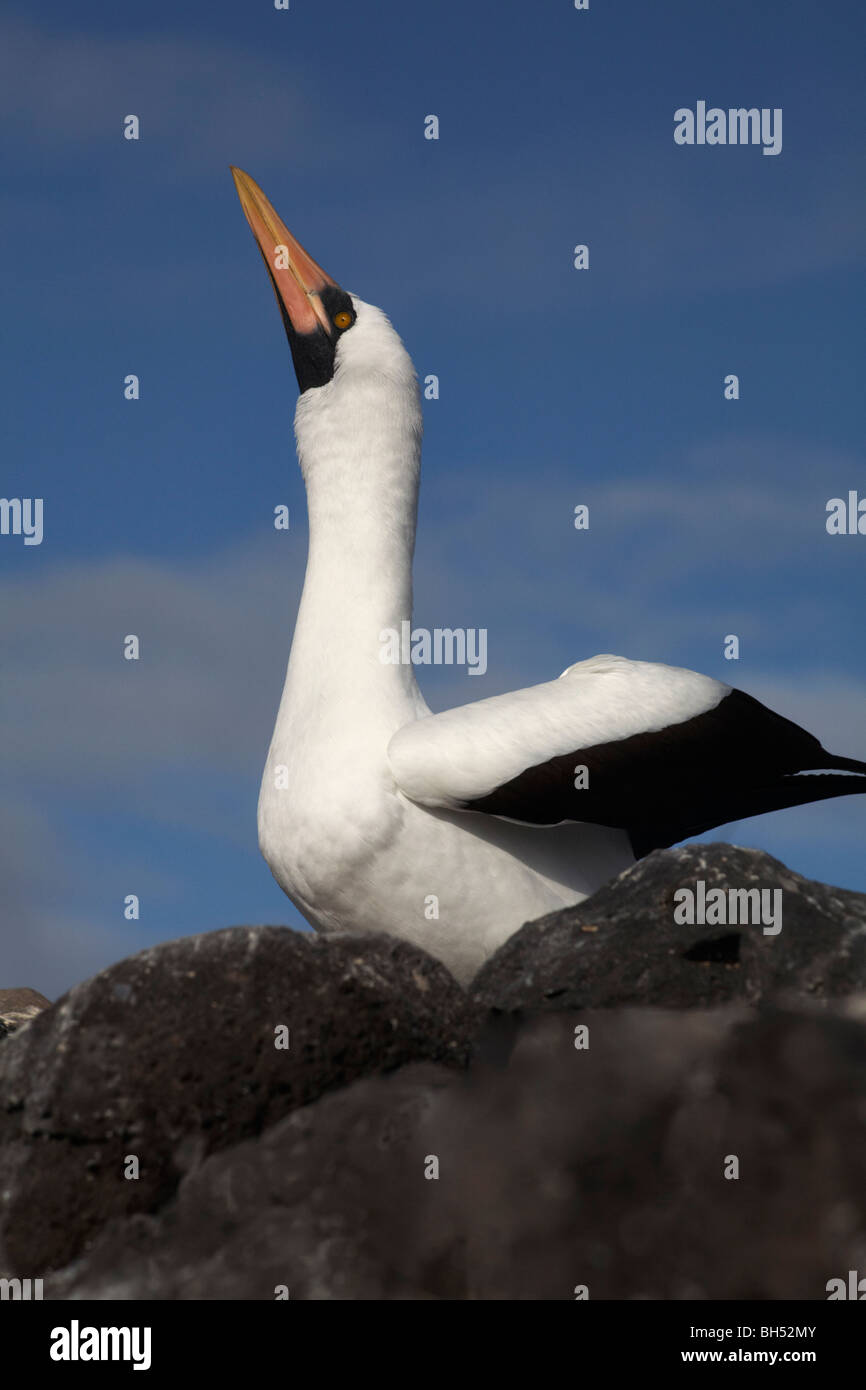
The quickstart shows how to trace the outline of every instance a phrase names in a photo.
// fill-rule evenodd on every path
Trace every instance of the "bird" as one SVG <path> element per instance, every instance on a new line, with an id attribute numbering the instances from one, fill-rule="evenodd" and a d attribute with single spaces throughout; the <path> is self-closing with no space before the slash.
<path id="1" fill-rule="evenodd" d="M 749 816 L 866 790 L 866 762 L 828 754 L 815 737 L 741 690 L 689 669 L 606 654 L 575 662 L 552 680 L 434 714 L 424 701 L 411 661 L 383 661 L 383 632 L 400 632 L 412 616 L 412 578 L 423 419 L 416 373 L 405 346 L 383 311 L 342 288 L 300 245 L 251 176 L 230 165 L 242 208 L 267 268 L 284 324 L 298 385 L 294 438 L 307 495 L 309 541 L 304 583 L 280 702 L 257 803 L 259 846 L 275 880 L 319 933 L 377 932 L 408 941 L 440 960 L 464 988 L 521 924 L 582 901 L 649 852 Z"/>

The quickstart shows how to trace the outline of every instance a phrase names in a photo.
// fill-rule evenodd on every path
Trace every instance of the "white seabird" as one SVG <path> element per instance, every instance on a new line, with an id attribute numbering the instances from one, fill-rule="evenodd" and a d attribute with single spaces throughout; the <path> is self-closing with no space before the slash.
<path id="1" fill-rule="evenodd" d="M 401 340 L 382 311 L 346 292 L 303 250 L 250 176 L 232 169 L 241 204 L 264 258 L 286 328 L 300 391 L 294 426 L 309 509 L 309 558 L 282 697 L 262 782 L 258 813 L 260 848 L 279 885 L 318 931 L 374 930 L 410 940 L 439 958 L 463 984 L 526 921 L 584 898 L 647 852 L 746 816 L 866 789 L 866 763 L 827 754 L 815 738 L 737 689 L 687 669 L 602 654 L 570 666 L 558 679 L 433 715 L 419 691 L 412 665 L 382 663 L 382 634 L 410 620 L 422 422 L 416 373 Z"/>

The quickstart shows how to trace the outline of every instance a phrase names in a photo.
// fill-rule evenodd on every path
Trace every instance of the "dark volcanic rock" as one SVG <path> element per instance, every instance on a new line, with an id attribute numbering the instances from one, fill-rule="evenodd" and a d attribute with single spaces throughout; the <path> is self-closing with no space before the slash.
<path id="1" fill-rule="evenodd" d="M 477 1004 L 505 1011 L 541 1011 L 643 1004 L 677 1008 L 701 1006 L 739 999 L 755 1002 L 783 990 L 823 1000 L 866 989 L 866 896 L 806 880 L 764 853 L 715 843 L 654 852 L 578 906 L 535 920 L 513 935 L 475 977 L 469 989 Z M 765 935 L 761 925 L 679 925 L 674 922 L 675 890 L 694 887 L 699 879 L 710 889 L 781 889 L 782 929 L 777 935 Z"/>
<path id="2" fill-rule="evenodd" d="M 169 943 L 113 966 L 42 1012 L 0 1045 L 0 1276 L 44 1277 L 46 1298 L 273 1299 L 281 1286 L 295 1299 L 571 1299 L 582 1284 L 593 1298 L 824 1299 L 828 1281 L 866 1268 L 866 991 L 866 935 L 866 897 L 807 882 L 763 854 L 715 844 L 654 854 L 582 905 L 523 927 L 463 992 L 442 966 L 406 943 L 374 935 L 317 938 L 278 928 L 237 928 Z M 677 925 L 673 893 L 700 880 L 711 888 L 782 890 L 782 931 L 766 936 L 759 924 Z M 280 1024 L 291 1030 L 289 1051 L 273 1046 Z M 141 1164 L 137 1180 L 123 1177 L 129 1154 Z"/>
<path id="3" fill-rule="evenodd" d="M 272 927 L 237 927 L 163 944 L 123 961 L 73 989 L 0 1047 L 0 1243 L 5 1251 L 2 1272 L 32 1277 L 71 1260 L 104 1222 L 117 1215 L 156 1210 L 171 1198 L 183 1173 L 211 1154 L 261 1132 L 292 1110 L 362 1076 L 421 1060 L 460 1065 L 466 1060 L 470 1024 L 466 997 L 443 966 L 409 944 L 378 935 L 323 938 Z M 128 1154 L 139 1158 L 140 1177 L 129 1181 L 123 1174 Z M 282 1024 L 290 1030 L 290 1049 L 275 1049 L 275 1030 Z"/>
<path id="4" fill-rule="evenodd" d="M 421 1139 L 426 1114 L 457 1073 L 431 1064 L 417 1064 L 385 1077 L 368 1077 L 288 1116 L 259 1137 L 215 1156 L 181 1181 L 176 1200 L 161 1215 L 127 1218 L 108 1227 L 80 1262 L 46 1280 L 46 1298 L 274 1299 L 277 1286 L 286 1286 L 291 1298 L 378 1298 L 431 1296 L 406 1274 L 417 1274 L 412 1257 L 407 1261 L 407 1220 L 415 1226 L 412 1202 L 426 1198 Z"/>
<path id="5" fill-rule="evenodd" d="M 753 1011 L 737 1005 L 710 1011 L 617 1010 L 579 1015 L 589 1029 L 589 1048 L 573 1048 L 574 1015 L 537 1018 L 524 1028 L 506 1071 L 474 1064 L 466 1074 L 428 1066 L 407 1067 L 395 1076 L 365 1078 L 281 1120 L 260 1137 L 214 1155 L 182 1180 L 176 1199 L 160 1213 L 112 1222 L 80 1261 L 46 1279 L 46 1298 L 272 1299 L 281 1285 L 296 1299 L 564 1299 L 585 1284 L 591 1299 L 826 1299 L 826 1282 L 866 1262 L 866 1023 L 832 1004 L 824 1010 Z M 439 1159 L 439 1180 L 424 1178 L 432 1157 Z M 733 1155 L 739 1160 L 739 1177 L 725 1177 Z"/>
<path id="6" fill-rule="evenodd" d="M 16 1031 L 44 1009 L 50 1006 L 51 1001 L 37 991 L 27 988 L 0 989 L 0 1038 Z"/>

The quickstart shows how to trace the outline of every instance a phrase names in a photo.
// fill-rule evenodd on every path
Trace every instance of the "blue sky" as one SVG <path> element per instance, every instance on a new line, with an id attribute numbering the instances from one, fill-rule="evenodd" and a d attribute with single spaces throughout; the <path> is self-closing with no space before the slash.
<path id="1" fill-rule="evenodd" d="M 53 995 L 112 961 L 160 940 L 241 922 L 301 923 L 256 851 L 255 806 L 302 578 L 306 538 L 303 491 L 290 437 L 296 390 L 280 319 L 227 170 L 235 162 L 255 176 L 299 239 L 343 285 L 389 312 L 421 372 L 440 376 L 441 399 L 428 403 L 415 595 L 418 624 L 488 628 L 488 675 L 426 669 L 421 683 L 434 709 L 556 676 L 567 664 L 602 650 L 694 667 L 751 691 L 846 755 L 866 757 L 866 638 L 863 617 L 866 536 L 828 537 L 825 501 L 866 485 L 863 457 L 863 7 L 856 3 L 602 3 L 441 2 L 429 7 L 298 0 L 280 13 L 262 4 L 8 5 L 0 22 L 5 426 L 2 495 L 45 499 L 43 545 L 0 536 L 3 768 L 0 808 L 0 985 L 31 985 Z M 765 848 L 805 875 L 866 891 L 866 797 L 745 821 L 718 836 Z M 675 146 L 673 111 L 697 104 L 783 108 L 783 150 Z M 278 502 L 291 507 L 292 530 L 275 533 L 269 519 Z M 122 661 L 123 636 L 140 635 L 142 661 Z M 574 244 L 590 244 L 590 271 L 572 269 Z M 722 659 L 725 634 L 740 635 L 740 662 Z M 590 531 L 572 529 L 577 502 L 591 505 Z M 141 376 L 141 400 L 123 401 L 126 373 Z M 740 375 L 741 400 L 723 400 L 725 373 Z M 125 894 L 140 895 L 141 920 L 123 920 Z M 122 139 L 122 118 L 139 115 L 141 140 Z M 440 116 L 440 140 L 422 138 L 426 114 Z"/>

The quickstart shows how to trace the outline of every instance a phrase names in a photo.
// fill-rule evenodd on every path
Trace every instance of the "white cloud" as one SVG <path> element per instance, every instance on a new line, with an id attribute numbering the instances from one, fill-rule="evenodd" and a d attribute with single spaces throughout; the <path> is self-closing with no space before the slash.
<path id="1" fill-rule="evenodd" d="M 35 781 L 73 775 L 89 786 L 120 785 L 151 768 L 180 765 L 192 773 L 217 767 L 237 773 L 262 756 L 281 688 L 301 576 L 303 543 L 282 545 L 276 533 L 267 533 L 217 557 L 189 565 L 124 558 L 69 563 L 30 578 L 8 581 L 0 619 L 0 642 L 6 654 L 6 677 L 0 697 L 0 719 L 17 734 L 7 753 L 7 770 Z M 140 637 L 141 660 L 126 661 L 122 641 L 128 633 Z"/>
<path id="2" fill-rule="evenodd" d="M 80 859 L 71 840 L 55 824 L 50 808 L 42 809 L 35 800 L 21 795 L 0 801 L 0 987 L 29 986 L 53 999 L 76 981 L 81 980 L 147 945 L 137 924 L 126 923 L 118 907 L 115 925 L 101 924 L 77 912 L 74 905 L 92 875 L 117 872 L 122 866 Z M 157 872 L 152 881 L 164 881 L 165 875 Z M 114 894 L 117 905 L 123 901 L 119 890 Z M 136 882 L 143 878 L 139 864 Z"/>
<path id="3" fill-rule="evenodd" d="M 68 29 L 6 16 L 0 23 L 0 114 L 6 127 L 19 128 L 51 158 L 67 158 L 96 147 L 122 149 L 122 120 L 130 112 L 140 118 L 142 144 L 159 146 L 161 175 L 171 177 L 178 171 L 212 177 L 215 161 L 223 174 L 227 162 L 241 163 L 254 154 L 262 163 L 278 158 L 291 169 L 308 169 L 324 156 L 351 158 L 352 129 L 338 152 L 326 137 L 327 105 L 291 48 L 284 57 L 273 46 L 265 53 L 218 41 L 203 34 L 143 34 L 130 30 L 122 37 L 74 33 L 75 14 L 70 12 Z"/>

